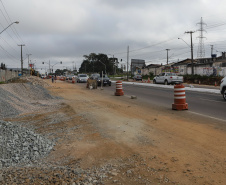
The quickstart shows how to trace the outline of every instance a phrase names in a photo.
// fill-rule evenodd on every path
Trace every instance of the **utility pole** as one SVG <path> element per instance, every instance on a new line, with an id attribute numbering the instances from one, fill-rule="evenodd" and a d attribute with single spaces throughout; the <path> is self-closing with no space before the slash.
<path id="1" fill-rule="evenodd" d="M 171 49 L 166 49 L 167 53 L 167 66 L 168 64 L 168 51 Z"/>
<path id="2" fill-rule="evenodd" d="M 51 73 L 50 63 L 50 59 L 49 62 L 49 73 Z"/>
<path id="3" fill-rule="evenodd" d="M 17 46 L 21 46 L 21 75 L 23 75 L 23 58 L 22 51 L 22 47 L 26 45 L 22 44 Z"/>
<path id="4" fill-rule="evenodd" d="M 29 68 L 29 56 L 33 54 L 26 54 L 28 57 L 28 70 Z"/>
<path id="5" fill-rule="evenodd" d="M 128 68 L 129 56 L 129 45 L 127 48 L 127 82 L 128 80 Z"/>
<path id="6" fill-rule="evenodd" d="M 28 68 L 29 74 L 31 74 L 30 70 L 29 61 L 29 56 L 33 54 L 27 54 L 28 58 Z"/>
<path id="7" fill-rule="evenodd" d="M 184 33 L 189 33 L 191 37 L 191 57 L 192 71 L 192 75 L 194 75 L 194 71 L 193 58 L 193 48 L 192 37 L 192 33 L 194 33 L 194 31 L 188 31 Z"/>
<path id="8" fill-rule="evenodd" d="M 113 78 L 115 74 L 114 66 L 115 67 L 114 61 L 115 63 L 114 58 L 114 54 L 113 57 Z"/>
<path id="9" fill-rule="evenodd" d="M 211 58 L 213 54 L 213 45 L 209 45 L 211 46 Z"/>

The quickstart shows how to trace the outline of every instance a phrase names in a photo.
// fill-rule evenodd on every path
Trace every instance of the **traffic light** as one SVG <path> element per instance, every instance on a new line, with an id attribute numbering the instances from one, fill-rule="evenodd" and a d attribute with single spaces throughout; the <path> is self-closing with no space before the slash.
<path id="1" fill-rule="evenodd" d="M 59 63 L 62 64 L 62 61 Z"/>

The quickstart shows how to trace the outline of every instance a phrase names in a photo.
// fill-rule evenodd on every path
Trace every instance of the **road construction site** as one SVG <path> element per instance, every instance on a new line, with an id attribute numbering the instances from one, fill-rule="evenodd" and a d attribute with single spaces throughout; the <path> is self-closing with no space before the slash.
<path id="1" fill-rule="evenodd" d="M 226 130 L 221 121 L 213 120 L 189 113 L 185 111 L 175 111 L 147 103 L 142 102 L 137 99 L 132 99 L 127 96 L 114 96 L 114 92 L 108 93 L 100 88 L 91 90 L 84 84 L 75 84 L 57 80 L 55 84 L 49 79 L 42 79 L 35 77 L 25 77 L 13 83 L 0 85 L 0 173 L 0 184 L 69 184 L 73 185 L 106 184 L 178 184 L 182 185 L 193 184 L 224 184 L 226 180 L 226 139 L 225 134 Z"/>

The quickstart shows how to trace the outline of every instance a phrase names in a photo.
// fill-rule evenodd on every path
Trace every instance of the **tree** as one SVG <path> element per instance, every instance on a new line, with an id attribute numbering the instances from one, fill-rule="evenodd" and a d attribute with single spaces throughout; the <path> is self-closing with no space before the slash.
<path id="1" fill-rule="evenodd" d="M 117 58 L 109 58 L 108 57 L 106 54 L 98 53 L 100 54 L 91 53 L 88 55 L 84 55 L 83 57 L 85 58 L 82 63 L 80 69 L 79 67 L 79 72 L 82 73 L 101 73 L 103 70 L 105 73 L 105 65 L 106 67 L 106 73 L 109 74 L 113 74 L 114 72 L 114 68 L 116 72 L 119 70 L 117 66 L 116 64 L 115 66 L 115 61 L 118 61 Z"/>
<path id="2" fill-rule="evenodd" d="M 6 68 L 5 64 L 1 63 L 1 67 L 0 68 L 4 70 L 6 69 Z"/>

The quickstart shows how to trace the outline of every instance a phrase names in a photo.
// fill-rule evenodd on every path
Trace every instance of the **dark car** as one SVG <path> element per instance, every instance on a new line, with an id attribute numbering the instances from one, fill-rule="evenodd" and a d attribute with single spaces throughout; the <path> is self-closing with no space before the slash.
<path id="1" fill-rule="evenodd" d="M 110 78 L 106 75 L 103 75 L 103 78 L 100 76 L 97 78 L 97 85 L 100 86 L 101 86 L 102 80 L 103 79 L 103 86 L 104 86 L 108 85 L 111 86 L 111 82 Z"/>
<path id="2" fill-rule="evenodd" d="M 142 82 L 142 76 L 138 74 L 139 75 L 134 75 L 133 80 L 137 80 L 135 81 L 141 80 Z"/>
<path id="3" fill-rule="evenodd" d="M 97 80 L 100 76 L 100 74 L 96 73 L 90 75 L 90 79 L 95 80 Z"/>

